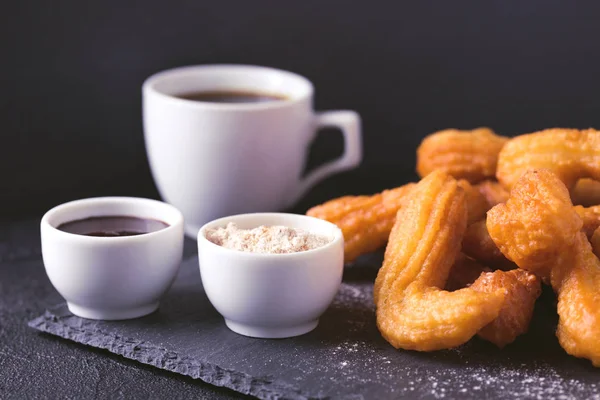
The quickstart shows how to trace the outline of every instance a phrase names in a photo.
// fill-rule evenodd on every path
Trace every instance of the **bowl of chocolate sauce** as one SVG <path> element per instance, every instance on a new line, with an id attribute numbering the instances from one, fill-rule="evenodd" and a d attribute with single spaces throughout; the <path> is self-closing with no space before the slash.
<path id="1" fill-rule="evenodd" d="M 183 218 L 180 211 L 170 205 L 156 200 L 128 197 L 101 197 L 73 201 L 58 206 L 48 211 L 41 220 L 42 254 L 45 268 L 50 280 L 59 293 L 64 297 L 71 312 L 78 316 L 91 319 L 116 320 L 141 317 L 157 310 L 160 299 L 171 285 L 178 271 L 183 251 Z"/>

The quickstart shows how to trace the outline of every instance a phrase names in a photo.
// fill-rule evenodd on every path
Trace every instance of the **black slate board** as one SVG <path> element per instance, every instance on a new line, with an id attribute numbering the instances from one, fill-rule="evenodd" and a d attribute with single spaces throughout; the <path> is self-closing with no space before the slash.
<path id="1" fill-rule="evenodd" d="M 94 321 L 78 318 L 69 313 L 64 304 L 54 307 L 29 323 L 31 327 L 87 345 L 105 349 L 125 357 L 264 399 L 284 398 L 289 399 L 322 398 L 373 399 L 405 397 L 416 398 L 491 398 L 506 399 L 523 398 L 600 399 L 600 371 L 593 368 L 589 362 L 567 356 L 559 346 L 553 333 L 556 322 L 552 293 L 546 292 L 538 302 L 536 313 L 530 332 L 502 351 L 476 338 L 458 349 L 429 353 L 395 350 L 381 338 L 376 328 L 372 298 L 372 280 L 377 270 L 370 259 L 346 271 L 343 284 L 334 302 L 313 332 L 296 338 L 274 340 L 254 339 L 238 335 L 228 330 L 222 319 L 210 304 L 202 289 L 196 257 L 192 256 L 183 263 L 178 278 L 156 313 L 140 319 L 115 322 Z"/>

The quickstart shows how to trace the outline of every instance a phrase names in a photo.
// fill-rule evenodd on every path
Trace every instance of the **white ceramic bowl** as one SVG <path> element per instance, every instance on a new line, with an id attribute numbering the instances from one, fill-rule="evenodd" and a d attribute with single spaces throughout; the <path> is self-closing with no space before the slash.
<path id="1" fill-rule="evenodd" d="M 237 215 L 218 219 L 203 225 L 198 234 L 198 244 L 200 271 L 203 285 L 210 302 L 225 319 L 226 325 L 235 332 L 247 336 L 263 338 L 280 338 L 301 335 L 314 329 L 318 323 L 318 319 L 331 303 L 340 286 L 343 270 L 343 238 L 341 230 L 333 224 L 316 218 L 301 215 L 280 213 L 254 213 Z M 264 225 L 281 225 L 331 237 L 331 242 L 319 248 L 302 252 L 283 254 L 266 254 L 245 252 L 229 249 L 210 242 L 206 237 L 207 230 L 225 226 L 231 222 L 237 224 L 239 228 L 249 229 Z"/>
<path id="2" fill-rule="evenodd" d="M 100 197 L 73 201 L 57 206 L 46 213 L 41 220 L 41 239 L 43 260 L 49 279 L 59 293 L 66 299 L 69 310 L 77 316 L 93 319 L 116 320 L 134 318 L 149 314 L 158 308 L 160 298 L 168 289 L 176 276 L 183 254 L 183 216 L 175 207 L 165 203 L 148 199 L 124 197 Z M 160 220 L 168 224 L 166 228 L 153 232 L 134 236 L 112 237 L 95 237 L 69 233 L 56 229 L 59 225 L 66 222 L 98 216 L 127 216 Z"/>

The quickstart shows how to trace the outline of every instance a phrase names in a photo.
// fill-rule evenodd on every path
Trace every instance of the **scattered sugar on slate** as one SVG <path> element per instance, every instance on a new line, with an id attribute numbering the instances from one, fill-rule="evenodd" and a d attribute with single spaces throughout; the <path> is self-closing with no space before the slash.
<path id="1" fill-rule="evenodd" d="M 356 385 L 367 387 L 374 385 L 379 387 L 378 391 L 400 398 L 463 399 L 495 398 L 500 400 L 529 399 L 551 399 L 572 400 L 581 398 L 600 400 L 600 383 L 586 381 L 566 374 L 550 363 L 533 359 L 526 363 L 507 365 L 499 360 L 489 365 L 481 365 L 481 360 L 471 360 L 473 350 L 465 346 L 445 351 L 455 362 L 444 362 L 441 352 L 423 354 L 394 349 L 384 341 L 372 341 L 372 333 L 366 332 L 374 328 L 374 306 L 372 296 L 372 282 L 342 283 L 333 306 L 352 310 L 353 321 L 346 322 L 336 344 L 328 349 L 318 359 L 332 360 L 331 364 L 319 362 L 318 367 L 312 366 L 309 371 L 324 376 L 335 375 L 338 382 L 351 382 Z M 440 363 L 439 367 L 432 370 L 432 364 Z M 353 329 L 361 321 L 360 329 Z M 429 364 L 425 367 L 423 360 Z"/>

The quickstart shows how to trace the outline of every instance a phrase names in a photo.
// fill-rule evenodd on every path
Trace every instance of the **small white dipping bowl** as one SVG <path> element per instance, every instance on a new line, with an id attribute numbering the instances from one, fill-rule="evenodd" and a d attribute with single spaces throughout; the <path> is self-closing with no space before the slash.
<path id="1" fill-rule="evenodd" d="M 281 213 L 254 213 L 237 215 L 218 219 L 203 225 L 198 234 L 198 244 L 200 273 L 205 291 L 211 303 L 225 319 L 225 323 L 232 331 L 246 336 L 262 338 L 280 338 L 296 336 L 309 332 L 317 326 L 318 319 L 331 303 L 339 288 L 342 279 L 344 242 L 342 232 L 336 225 L 320 219 L 301 215 Z M 205 237 L 208 230 L 226 226 L 230 221 L 242 229 L 251 229 L 263 225 L 269 226 L 280 225 L 330 237 L 332 241 L 321 247 L 307 251 L 285 254 L 268 254 L 245 252 L 229 249 L 213 243 Z"/>
<path id="2" fill-rule="evenodd" d="M 43 260 L 48 277 L 55 288 L 66 299 L 69 310 L 75 315 L 90 319 L 115 320 L 135 318 L 149 314 L 158 308 L 159 300 L 171 285 L 178 271 L 183 252 L 183 216 L 175 207 L 162 202 L 148 199 L 124 197 L 100 197 L 73 201 L 57 206 L 46 213 L 41 220 L 41 239 Z M 69 233 L 56 229 L 59 225 L 71 221 L 100 216 L 126 216 L 158 220 L 170 225 L 162 230 L 133 236 L 111 237 L 97 237 Z"/>

